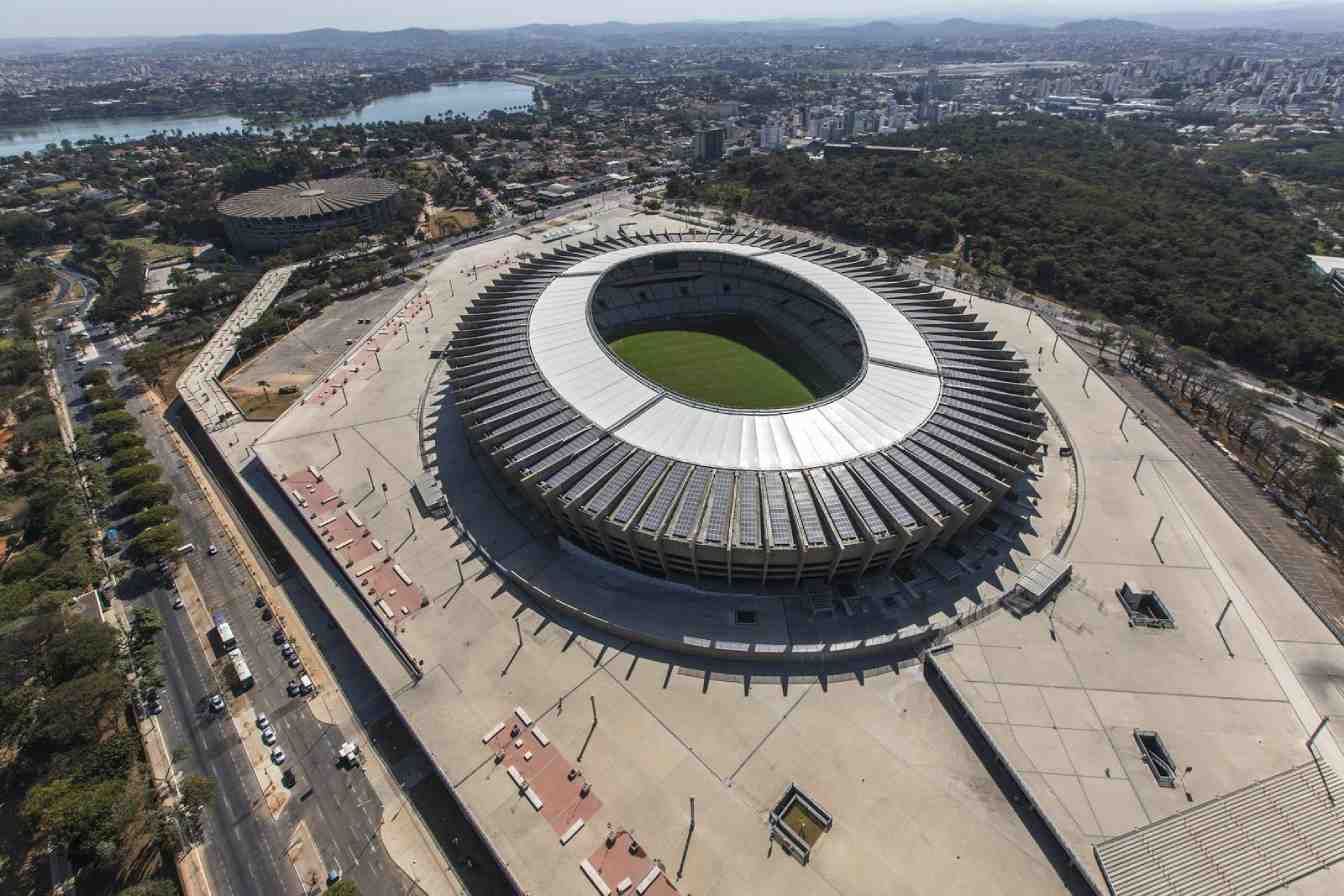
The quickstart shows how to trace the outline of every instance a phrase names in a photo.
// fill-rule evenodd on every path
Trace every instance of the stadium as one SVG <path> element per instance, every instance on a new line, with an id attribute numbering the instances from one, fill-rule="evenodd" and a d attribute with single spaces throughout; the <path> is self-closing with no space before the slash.
<path id="1" fill-rule="evenodd" d="M 708 583 L 789 588 L 906 568 L 933 545 L 945 545 L 980 522 L 1021 481 L 1038 456 L 1045 419 L 1026 364 L 958 300 L 858 256 L 773 235 L 739 235 L 726 239 L 652 234 L 599 240 L 531 257 L 485 286 L 459 322 L 447 351 L 453 400 L 474 444 L 568 541 L 606 559 L 649 575 Z"/>
<path id="2" fill-rule="evenodd" d="M 354 227 L 367 232 L 379 229 L 394 221 L 400 189 L 394 182 L 373 178 L 347 177 L 284 184 L 260 189 L 234 196 L 220 203 L 218 207 L 229 240 L 235 251 L 252 252 L 277 251 L 296 241 L 328 229 Z"/>

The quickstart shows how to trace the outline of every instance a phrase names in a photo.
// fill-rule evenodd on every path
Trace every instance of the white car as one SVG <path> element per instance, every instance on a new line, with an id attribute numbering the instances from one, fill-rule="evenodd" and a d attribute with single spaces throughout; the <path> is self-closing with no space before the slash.
<path id="1" fill-rule="evenodd" d="M 282 765 L 286 760 L 286 755 L 282 748 L 276 747 L 271 751 L 271 760 L 277 765 Z"/>
<path id="2" fill-rule="evenodd" d="M 184 599 L 179 595 L 175 597 L 172 605 L 174 609 L 182 609 L 184 606 Z"/>
<path id="3" fill-rule="evenodd" d="M 217 712 L 223 711 L 225 707 L 225 702 L 223 698 L 220 694 L 214 694 L 209 699 L 209 705 L 212 711 Z"/>
<path id="4" fill-rule="evenodd" d="M 255 723 L 259 730 L 271 727 L 267 715 L 264 713 L 257 713 Z"/>
<path id="5" fill-rule="evenodd" d="M 273 728 L 269 727 L 261 728 L 261 738 L 264 744 L 270 746 L 275 744 L 278 738 Z"/>
<path id="6" fill-rule="evenodd" d="M 208 555 L 213 556 L 218 553 L 218 549 L 216 545 L 212 543 L 208 548 Z"/>

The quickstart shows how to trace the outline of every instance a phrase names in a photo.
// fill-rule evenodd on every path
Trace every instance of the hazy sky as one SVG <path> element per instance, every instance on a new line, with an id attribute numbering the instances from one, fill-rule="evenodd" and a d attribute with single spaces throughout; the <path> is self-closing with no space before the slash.
<path id="1" fill-rule="evenodd" d="M 940 19 L 955 16 L 999 20 L 1015 18 L 1015 9 L 1024 17 L 1074 18 L 1272 5 L 1272 1 L 1247 3 L 1236 0 L 1076 0 L 1066 5 L 1055 3 L 1004 3 L 991 0 L 965 0 L 954 5 L 926 0 L 893 6 L 870 0 L 845 0 L 821 5 L 812 0 L 772 0 L 768 4 L 746 0 L 644 0 L 636 6 L 591 0 L 557 3 L 552 0 L 514 0 L 505 4 L 435 2 L 431 0 L 345 0 L 282 0 L 18 0 L 0 0 L 11 11 L 0 17 L 0 38 L 81 36 L 168 35 L 211 33 L 272 33 L 326 27 L 366 30 L 389 30 L 402 27 L 473 28 L 541 22 L 579 24 L 615 19 L 631 22 L 683 21 L 694 18 L 743 19 L 831 16 L 886 18 L 926 16 Z"/>

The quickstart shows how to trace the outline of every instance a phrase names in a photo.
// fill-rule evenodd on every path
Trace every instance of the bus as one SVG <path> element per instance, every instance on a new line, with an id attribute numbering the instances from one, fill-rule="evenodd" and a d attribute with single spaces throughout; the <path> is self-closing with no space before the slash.
<path id="1" fill-rule="evenodd" d="M 216 634 L 222 648 L 227 651 L 231 651 L 237 647 L 236 639 L 223 613 L 216 611 L 212 616 Z"/>
<path id="2" fill-rule="evenodd" d="M 230 662 L 236 684 L 240 690 L 245 690 L 251 687 L 253 683 L 253 677 L 247 664 L 243 657 L 240 649 L 234 648 L 229 651 Z"/>

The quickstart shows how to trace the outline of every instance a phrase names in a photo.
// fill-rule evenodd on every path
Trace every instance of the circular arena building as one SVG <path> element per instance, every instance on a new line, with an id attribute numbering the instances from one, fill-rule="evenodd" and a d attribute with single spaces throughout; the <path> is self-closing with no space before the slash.
<path id="1" fill-rule="evenodd" d="M 524 261 L 483 289 L 460 321 L 447 351 L 452 397 L 471 438 L 511 484 L 546 514 L 562 537 L 602 557 L 651 575 L 746 587 L 788 586 L 893 570 L 976 524 L 1020 481 L 1037 458 L 1046 421 L 1026 364 L 957 299 L 859 256 L 770 234 L 720 237 L 687 234 L 612 238 L 550 252 Z"/>
<path id="2" fill-rule="evenodd" d="M 259 189 L 231 197 L 221 202 L 218 208 L 231 244 L 237 250 L 248 252 L 276 251 L 296 241 L 325 230 L 344 227 L 356 227 L 365 232 L 384 228 L 395 219 L 400 188 L 396 183 L 381 178 L 345 177 L 292 183 Z"/>

